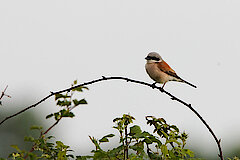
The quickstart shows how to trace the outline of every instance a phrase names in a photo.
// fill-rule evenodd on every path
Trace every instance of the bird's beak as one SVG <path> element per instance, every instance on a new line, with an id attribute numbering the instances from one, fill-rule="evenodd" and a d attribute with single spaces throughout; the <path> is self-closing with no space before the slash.
<path id="1" fill-rule="evenodd" d="M 147 56 L 147 57 L 144 58 L 147 60 L 151 59 Z"/>

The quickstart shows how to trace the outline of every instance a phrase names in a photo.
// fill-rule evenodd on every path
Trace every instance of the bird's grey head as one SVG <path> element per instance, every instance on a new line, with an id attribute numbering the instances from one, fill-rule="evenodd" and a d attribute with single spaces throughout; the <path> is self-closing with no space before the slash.
<path id="1" fill-rule="evenodd" d="M 148 56 L 144 58 L 146 59 L 148 63 L 161 62 L 162 61 L 162 57 L 156 52 L 151 52 L 147 55 Z"/>

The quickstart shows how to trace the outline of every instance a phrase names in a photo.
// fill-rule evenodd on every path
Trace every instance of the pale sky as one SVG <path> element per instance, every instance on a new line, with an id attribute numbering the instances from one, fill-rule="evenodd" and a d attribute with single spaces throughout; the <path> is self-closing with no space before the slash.
<path id="1" fill-rule="evenodd" d="M 183 83 L 171 82 L 166 84 L 165 89 L 176 96 L 189 103 L 198 111 L 212 128 L 218 137 L 222 139 L 223 151 L 238 144 L 240 131 L 239 102 L 240 77 L 238 71 L 240 67 L 240 0 L 181 0 L 164 1 L 160 0 L 147 1 L 141 0 L 123 0 L 119 1 L 107 0 L 74 0 L 70 1 L 56 0 L 43 0 L 39 1 L 31 0 L 0 1 L 0 32 L 1 78 L 0 89 L 3 90 L 8 85 L 8 94 L 11 94 L 12 98 L 3 100 L 5 106 L 0 108 L 1 113 L 9 110 L 8 105 L 17 104 L 27 98 L 31 100 L 29 105 L 38 101 L 50 92 L 66 88 L 76 79 L 80 82 L 84 82 L 99 78 L 103 75 L 108 76 L 122 76 L 152 83 L 144 69 L 146 55 L 152 51 L 159 52 L 163 58 L 177 73 L 182 78 L 198 86 L 197 90 Z M 68 145 L 79 154 L 86 154 L 94 148 L 87 135 L 99 138 L 107 134 L 114 132 L 112 120 L 128 112 L 137 119 L 135 122 L 151 133 L 152 127 L 147 127 L 144 117 L 148 115 L 165 118 L 169 123 L 177 125 L 180 129 L 189 133 L 188 145 L 197 147 L 204 153 L 211 153 L 215 156 L 218 151 L 216 143 L 211 135 L 199 119 L 185 106 L 169 99 L 169 97 L 147 87 L 122 81 L 106 81 L 89 86 L 90 90 L 81 95 L 88 101 L 88 105 L 79 107 L 74 110 L 76 117 L 72 119 L 66 119 L 53 129 L 58 138 Z M 41 111 L 43 119 L 48 113 L 57 111 L 54 100 L 50 99 L 37 107 L 36 112 Z M 21 109 L 27 106 L 15 106 Z"/>

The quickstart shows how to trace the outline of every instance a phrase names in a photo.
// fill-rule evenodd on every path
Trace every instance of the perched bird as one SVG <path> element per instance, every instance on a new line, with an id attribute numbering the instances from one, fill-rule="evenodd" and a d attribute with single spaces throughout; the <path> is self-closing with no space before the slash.
<path id="1" fill-rule="evenodd" d="M 153 87 L 156 83 L 160 83 L 163 84 L 162 88 L 165 86 L 166 82 L 171 81 L 176 81 L 185 83 L 195 88 L 197 88 L 196 86 L 186 81 L 179 77 L 176 73 L 162 58 L 159 54 L 155 52 L 150 52 L 145 59 L 147 60 L 147 62 L 145 66 L 145 68 L 148 74 L 155 82 L 154 84 L 153 82 Z"/>

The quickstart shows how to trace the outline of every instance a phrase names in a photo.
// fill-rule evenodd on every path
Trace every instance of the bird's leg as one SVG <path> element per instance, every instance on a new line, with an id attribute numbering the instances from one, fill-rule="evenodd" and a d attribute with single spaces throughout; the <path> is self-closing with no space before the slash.
<path id="1" fill-rule="evenodd" d="M 158 82 L 154 82 L 151 86 L 153 89 L 156 88 L 156 83 Z"/>
<path id="2" fill-rule="evenodd" d="M 164 85 L 165 87 L 166 82 L 165 82 L 161 88 L 163 89 Z"/>

